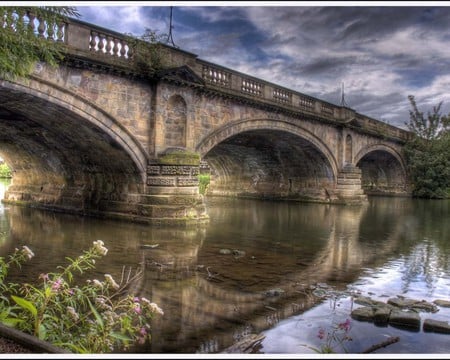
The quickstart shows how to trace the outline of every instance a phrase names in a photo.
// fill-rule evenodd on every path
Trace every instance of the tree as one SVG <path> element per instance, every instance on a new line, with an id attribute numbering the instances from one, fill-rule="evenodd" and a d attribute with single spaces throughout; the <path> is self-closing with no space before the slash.
<path id="1" fill-rule="evenodd" d="M 432 112 L 428 112 L 426 116 L 419 110 L 414 98 L 411 94 L 408 98 L 412 107 L 410 111 L 410 121 L 406 124 L 412 135 L 411 139 L 405 144 L 404 151 L 410 174 L 413 188 L 411 193 L 416 197 L 440 199 L 450 197 L 450 115 L 441 115 L 441 110 L 442 102 L 432 108 Z"/>
<path id="2" fill-rule="evenodd" d="M 64 46 L 62 42 L 57 40 L 58 25 L 68 17 L 78 17 L 80 16 L 75 7 L 38 6 L 40 7 L 2 6 L 0 9 L 0 78 L 7 79 L 19 76 L 26 76 L 32 73 L 36 62 L 43 61 L 53 66 L 64 58 Z"/>

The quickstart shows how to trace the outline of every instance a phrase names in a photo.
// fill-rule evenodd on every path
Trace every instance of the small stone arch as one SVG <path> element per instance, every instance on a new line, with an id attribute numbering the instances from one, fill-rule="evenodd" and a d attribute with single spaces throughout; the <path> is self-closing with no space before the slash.
<path id="1" fill-rule="evenodd" d="M 355 165 L 360 168 L 362 173 L 362 186 L 366 194 L 377 195 L 400 194 L 409 194 L 406 168 L 404 160 L 401 154 L 394 148 L 381 144 L 376 144 L 361 150 L 355 158 Z"/>
<path id="2" fill-rule="evenodd" d="M 166 107 L 165 132 L 165 147 L 186 147 L 187 116 L 187 106 L 186 102 L 182 96 L 177 94 L 171 96 L 168 101 Z"/>

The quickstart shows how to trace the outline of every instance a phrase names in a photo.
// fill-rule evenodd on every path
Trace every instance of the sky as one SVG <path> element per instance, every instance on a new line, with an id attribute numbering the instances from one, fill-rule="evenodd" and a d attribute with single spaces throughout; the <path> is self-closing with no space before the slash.
<path id="1" fill-rule="evenodd" d="M 359 113 L 405 129 L 411 107 L 407 95 L 413 95 L 420 110 L 426 114 L 442 102 L 441 114 L 450 113 L 450 2 L 443 1 L 411 2 L 367 2 L 247 1 L 214 2 L 166 1 L 129 1 L 77 2 L 57 2 L 76 7 L 82 17 L 78 19 L 119 32 L 140 36 L 148 29 L 155 31 L 166 41 L 186 51 L 196 54 L 199 58 L 338 105 L 342 104 L 342 94 L 346 105 Z M 172 39 L 169 38 L 171 6 L 172 10 Z"/>

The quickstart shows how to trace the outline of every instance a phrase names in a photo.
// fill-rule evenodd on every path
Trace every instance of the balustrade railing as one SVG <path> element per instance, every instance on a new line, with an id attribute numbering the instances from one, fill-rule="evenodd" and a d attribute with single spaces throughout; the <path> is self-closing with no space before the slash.
<path id="1" fill-rule="evenodd" d="M 277 102 L 284 104 L 291 104 L 292 102 L 292 93 L 286 90 L 281 89 L 277 88 L 274 88 L 273 91 L 272 96 L 273 94 L 273 99 Z"/>
<path id="2" fill-rule="evenodd" d="M 263 83 L 248 79 L 242 78 L 241 83 L 241 92 L 248 95 L 259 97 L 263 97 L 264 93 L 264 85 Z"/>
<path id="3" fill-rule="evenodd" d="M 220 86 L 229 88 L 231 85 L 231 73 L 217 68 L 214 68 L 210 66 L 204 65 L 202 74 L 203 78 L 207 83 Z"/>
<path id="4" fill-rule="evenodd" d="M 90 36 L 89 47 L 90 51 L 115 56 L 115 57 L 130 58 L 132 57 L 132 48 L 129 46 L 127 41 L 122 37 L 111 35 L 111 34 L 92 29 L 90 32 Z"/>
<path id="5" fill-rule="evenodd" d="M 54 41 L 64 42 L 65 38 L 66 24 L 63 20 L 57 23 L 50 23 L 42 19 L 42 17 L 38 16 L 31 11 L 24 8 L 18 8 L 10 11 L 6 11 L 2 14 L 0 14 L 0 26 L 3 28 L 8 28 L 19 33 L 22 32 L 29 31 L 35 34 L 39 37 Z"/>

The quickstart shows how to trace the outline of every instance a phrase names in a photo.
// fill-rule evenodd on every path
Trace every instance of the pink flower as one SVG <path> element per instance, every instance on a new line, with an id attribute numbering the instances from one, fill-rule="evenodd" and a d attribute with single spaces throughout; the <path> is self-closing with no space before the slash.
<path id="1" fill-rule="evenodd" d="M 53 282 L 52 286 L 52 290 L 54 291 L 58 291 L 61 287 L 62 283 L 62 279 L 60 278 L 59 278 L 54 282 Z"/>
<path id="2" fill-rule="evenodd" d="M 350 330 L 351 324 L 350 320 L 348 319 L 346 319 L 346 321 L 342 323 L 341 323 L 338 325 L 339 329 L 345 330 L 345 332 L 348 332 Z"/>
<path id="3" fill-rule="evenodd" d="M 320 328 L 317 336 L 319 339 L 323 339 L 325 336 L 325 331 L 322 327 L 321 330 Z"/>
<path id="4" fill-rule="evenodd" d="M 141 308 L 139 303 L 135 303 L 134 310 L 137 314 L 141 314 L 142 312 Z"/>

